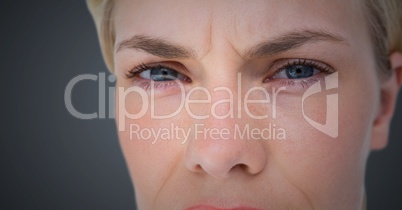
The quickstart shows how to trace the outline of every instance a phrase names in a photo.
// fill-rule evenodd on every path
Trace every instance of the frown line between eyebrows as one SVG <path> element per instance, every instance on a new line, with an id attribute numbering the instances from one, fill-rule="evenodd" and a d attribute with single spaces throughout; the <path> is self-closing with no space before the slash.
<path id="1" fill-rule="evenodd" d="M 297 48 L 309 43 L 313 43 L 321 41 L 339 42 L 348 45 L 347 40 L 341 36 L 336 34 L 320 30 L 305 30 L 301 31 L 295 31 L 284 33 L 284 34 L 269 40 L 260 43 L 249 49 L 242 57 L 249 59 L 258 57 L 271 56 Z M 163 39 L 140 35 L 134 35 L 134 36 L 117 44 L 114 51 L 117 53 L 125 49 L 131 49 L 138 50 L 160 57 L 168 59 L 181 58 L 195 58 L 197 55 L 193 49 L 175 44 Z"/>

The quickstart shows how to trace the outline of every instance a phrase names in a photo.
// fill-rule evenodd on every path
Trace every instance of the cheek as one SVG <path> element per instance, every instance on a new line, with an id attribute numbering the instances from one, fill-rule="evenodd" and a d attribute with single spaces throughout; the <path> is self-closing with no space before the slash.
<path id="1" fill-rule="evenodd" d="M 361 198 L 365 165 L 369 151 L 371 127 L 374 119 L 378 94 L 377 93 L 376 79 L 374 74 L 369 74 L 358 80 L 349 73 L 347 78 L 341 75 L 337 89 L 312 95 L 305 99 L 302 107 L 302 97 L 291 97 L 287 95 L 278 98 L 279 109 L 276 121 L 277 127 L 283 127 L 286 132 L 286 140 L 278 143 L 268 143 L 267 148 L 273 158 L 270 159 L 272 165 L 276 165 L 281 168 L 283 174 L 286 179 L 304 191 L 307 195 L 314 195 L 319 206 L 337 206 L 337 202 L 354 203 Z M 334 125 L 339 136 L 333 138 L 320 131 L 305 119 L 307 117 L 320 124 L 333 122 L 330 115 L 338 117 L 338 123 Z M 331 94 L 336 94 L 336 101 L 331 101 L 326 97 Z M 334 202 L 325 204 L 321 201 Z M 334 201 L 334 197 L 340 198 Z M 301 110 L 304 109 L 304 116 Z"/>
<path id="2" fill-rule="evenodd" d="M 134 134 L 130 135 L 130 131 L 118 132 L 120 143 L 130 174 L 136 192 L 137 200 L 142 202 L 149 203 L 157 199 L 158 192 L 166 181 L 174 171 L 175 167 L 180 160 L 181 162 L 182 147 L 180 144 L 172 141 L 156 141 L 155 136 L 147 137 L 154 134 L 149 134 L 152 130 L 157 131 L 164 127 L 165 123 L 158 123 L 154 120 L 144 118 L 139 120 L 127 120 L 126 125 L 133 124 L 140 126 L 141 131 L 148 130 L 144 132 L 139 132 L 139 134 Z"/>
<path id="3" fill-rule="evenodd" d="M 119 112 L 124 111 L 131 114 L 138 113 L 144 104 L 139 94 L 131 93 L 125 97 L 125 106 L 119 106 L 123 100 L 117 93 L 116 102 L 116 122 L 119 128 L 123 122 L 125 131 L 118 131 L 120 143 L 135 189 L 138 202 L 151 203 L 157 199 L 158 193 L 166 181 L 174 171 L 178 162 L 182 161 L 184 147 L 180 141 L 164 136 L 169 139 L 161 140 L 164 129 L 169 130 L 172 122 L 179 125 L 184 125 L 188 124 L 179 117 L 175 117 L 165 120 L 155 119 L 151 115 L 151 99 L 149 98 L 148 104 L 145 115 L 137 119 L 131 119 L 125 115 L 119 116 Z M 162 100 L 157 100 L 154 111 L 154 115 L 165 115 L 174 112 L 178 108 L 176 101 L 171 98 L 167 98 Z"/>

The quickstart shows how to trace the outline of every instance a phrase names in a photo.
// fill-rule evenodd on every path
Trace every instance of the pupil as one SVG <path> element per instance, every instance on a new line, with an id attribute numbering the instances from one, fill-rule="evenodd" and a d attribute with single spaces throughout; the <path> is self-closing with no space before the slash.
<path id="1" fill-rule="evenodd" d="M 150 76 L 152 80 L 157 81 L 168 81 L 173 80 L 177 78 L 178 72 L 176 72 L 176 71 L 164 68 L 153 68 L 155 69 L 151 69 Z"/>
<path id="2" fill-rule="evenodd" d="M 293 79 L 306 78 L 312 76 L 314 72 L 314 68 L 310 66 L 300 65 L 296 66 L 290 66 L 286 68 L 286 73 L 289 79 Z"/>

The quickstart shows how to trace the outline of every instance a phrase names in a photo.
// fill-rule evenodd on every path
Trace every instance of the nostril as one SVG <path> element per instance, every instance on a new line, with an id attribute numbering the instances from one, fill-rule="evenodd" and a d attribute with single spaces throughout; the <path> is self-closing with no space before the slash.
<path id="1" fill-rule="evenodd" d="M 194 169 L 195 172 L 199 172 L 203 171 L 203 170 L 202 166 L 197 164 Z"/>
<path id="2" fill-rule="evenodd" d="M 242 164 L 238 164 L 232 167 L 231 170 L 232 171 L 238 170 L 242 171 L 247 172 L 249 171 L 249 167 L 245 164 L 241 163 Z"/>
<path id="3" fill-rule="evenodd" d="M 258 174 L 259 171 L 255 170 L 253 170 L 253 168 L 246 164 L 240 163 L 242 164 L 238 164 L 232 167 L 229 172 L 237 172 L 235 171 L 251 175 L 255 175 Z"/>
<path id="4" fill-rule="evenodd" d="M 250 168 L 245 164 L 240 164 L 236 166 L 245 171 L 246 171 Z"/>
<path id="5" fill-rule="evenodd" d="M 224 178 L 232 174 L 243 174 L 254 175 L 263 170 L 266 162 L 266 157 L 264 149 L 260 144 L 246 144 L 242 141 L 232 142 L 210 141 L 191 141 L 188 145 L 184 153 L 184 163 L 187 169 L 194 173 L 203 174 L 207 174 L 213 177 L 220 178 Z"/>

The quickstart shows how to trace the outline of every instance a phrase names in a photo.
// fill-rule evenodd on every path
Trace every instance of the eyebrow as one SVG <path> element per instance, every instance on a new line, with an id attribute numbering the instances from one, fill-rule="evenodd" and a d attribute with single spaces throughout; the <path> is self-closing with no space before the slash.
<path id="1" fill-rule="evenodd" d="M 305 44 L 310 43 L 321 41 L 325 41 L 340 42 L 346 44 L 348 44 L 346 40 L 342 36 L 335 34 L 323 31 L 318 31 L 304 30 L 304 31 L 288 33 L 272 40 L 261 43 L 254 47 L 245 54 L 245 57 L 251 58 L 252 57 L 260 57 L 272 55 L 282 53 L 286 51 L 300 47 Z"/>
<path id="2" fill-rule="evenodd" d="M 158 38 L 153 38 L 145 36 L 139 35 L 135 35 L 129 39 L 123 41 L 118 44 L 116 48 L 116 53 L 124 49 L 128 48 L 140 50 L 159 57 L 170 58 L 168 59 L 177 58 L 184 58 L 195 57 L 195 54 L 193 50 L 171 43 L 168 41 Z"/>
<path id="3" fill-rule="evenodd" d="M 303 31 L 290 32 L 267 41 L 260 43 L 253 47 L 244 54 L 244 58 L 249 58 L 269 56 L 281 53 L 300 47 L 305 44 L 323 41 L 342 42 L 340 43 L 348 44 L 346 40 L 341 36 L 330 32 L 322 31 L 303 30 Z M 196 57 L 196 54 L 194 50 L 175 44 L 160 38 L 156 38 L 140 35 L 134 35 L 134 36 L 119 43 L 115 48 L 116 53 L 126 48 L 140 50 L 159 57 L 170 59 L 177 58 L 187 58 Z"/>

